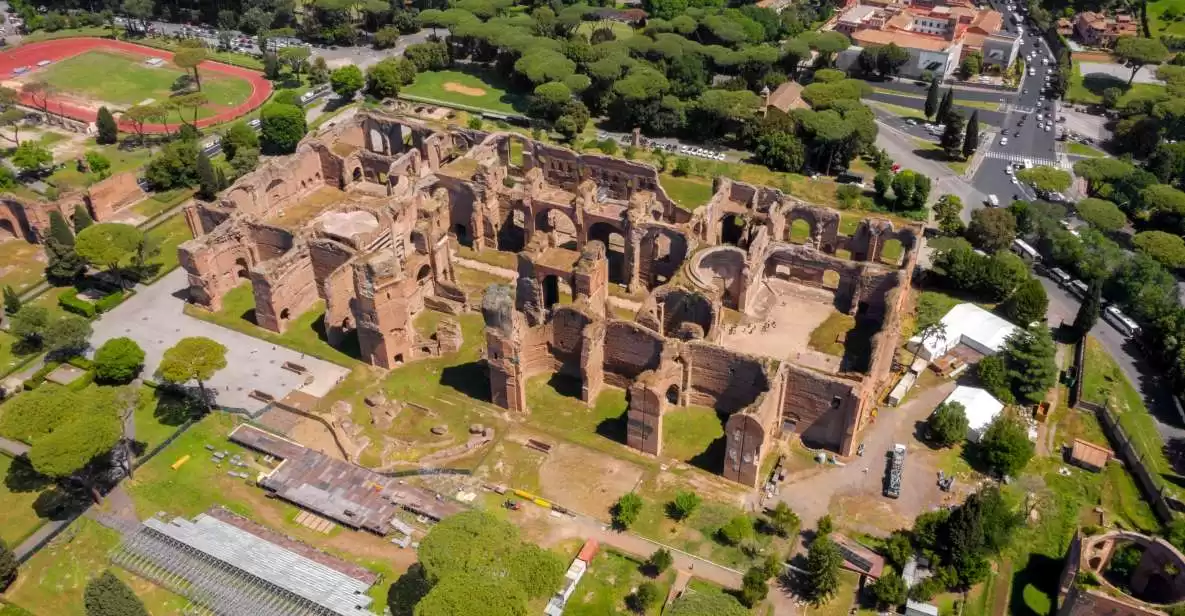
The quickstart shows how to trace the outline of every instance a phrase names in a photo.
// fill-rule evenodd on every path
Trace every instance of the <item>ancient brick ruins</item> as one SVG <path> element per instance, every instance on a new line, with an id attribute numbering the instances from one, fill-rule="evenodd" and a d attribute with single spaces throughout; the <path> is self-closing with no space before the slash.
<path id="1" fill-rule="evenodd" d="M 1067 551 L 1066 560 L 1060 578 L 1058 598 L 1060 604 L 1057 612 L 1058 616 L 1153 616 L 1172 612 L 1168 606 L 1185 602 L 1185 555 L 1165 539 L 1123 530 L 1114 530 L 1087 537 L 1081 531 L 1075 534 Z M 1140 559 L 1123 589 L 1116 587 L 1105 573 L 1110 560 L 1120 547 L 1135 545 L 1141 552 Z"/>
<path id="2" fill-rule="evenodd" d="M 138 184 L 134 173 L 127 172 L 114 175 L 96 183 L 84 191 L 73 191 L 65 194 L 53 202 L 24 199 L 11 194 L 0 195 L 0 241 L 15 238 L 32 243 L 41 243 L 49 231 L 49 213 L 57 209 L 68 221 L 72 220 L 76 206 L 80 204 L 87 208 L 92 218 L 100 223 L 112 220 L 121 209 L 139 201 L 146 196 Z"/>
<path id="3" fill-rule="evenodd" d="M 460 331 L 417 334 L 411 322 L 426 307 L 454 314 L 481 307 L 486 321 L 485 345 L 492 400 L 504 408 L 527 413 L 526 379 L 553 371 L 581 380 L 581 399 L 591 404 L 605 385 L 629 391 L 628 446 L 660 456 L 663 413 L 673 406 L 700 404 L 727 416 L 725 477 L 753 486 L 770 440 L 794 431 L 813 442 L 851 456 L 887 381 L 897 343 L 900 314 L 915 262 L 920 227 L 897 228 L 880 218 L 860 221 L 850 236 L 840 233 L 840 213 L 800 202 L 772 189 L 719 178 L 712 201 L 693 213 L 678 207 L 661 186 L 657 170 L 644 163 L 576 152 L 510 134 L 437 127 L 414 119 L 365 112 L 305 140 L 294 155 L 274 160 L 236 182 L 215 202 L 186 209 L 196 238 L 180 248 L 193 302 L 218 311 L 223 295 L 249 278 L 255 296 L 256 322 L 279 332 L 320 299 L 326 301 L 326 328 L 332 343 L 356 332 L 364 360 L 385 367 L 458 347 Z M 741 352 L 723 345 L 728 311 L 741 317 L 759 314 L 783 289 L 798 285 L 833 298 L 836 309 L 874 324 L 868 365 L 831 369 Z M 452 240 L 476 251 L 497 250 L 517 253 L 517 279 L 512 286 L 492 286 L 483 298 L 469 297 L 454 279 Z M 632 319 L 617 318 L 609 307 L 611 286 L 645 299 Z M 895 240 L 905 247 L 897 264 L 882 264 L 886 244 Z"/>

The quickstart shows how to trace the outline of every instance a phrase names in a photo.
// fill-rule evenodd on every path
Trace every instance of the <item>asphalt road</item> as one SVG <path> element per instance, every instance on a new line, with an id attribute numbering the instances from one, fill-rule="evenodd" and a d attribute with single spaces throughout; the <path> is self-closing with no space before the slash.
<path id="1" fill-rule="evenodd" d="M 1160 380 L 1160 373 L 1148 364 L 1137 344 L 1114 328 L 1109 322 L 1101 319 L 1089 333 L 1099 341 L 1118 364 L 1126 377 L 1136 386 L 1156 423 L 1156 428 L 1171 452 L 1179 452 L 1185 449 L 1185 424 L 1172 399 L 1171 389 Z M 1055 328 L 1062 323 L 1072 323 L 1079 309 L 1079 300 L 1049 278 L 1037 276 L 1049 297 L 1047 316 L 1050 326 Z"/>
<path id="2" fill-rule="evenodd" d="M 881 92 L 873 92 L 863 97 L 866 99 L 915 109 L 920 112 L 924 110 L 925 99 L 912 96 L 890 94 Z M 963 106 L 958 104 L 966 91 L 958 90 L 955 94 L 955 100 L 954 107 L 962 113 L 965 118 L 969 118 L 972 113 L 978 112 L 980 121 L 995 126 L 1000 126 L 1005 119 L 1005 113 Z M 923 91 L 922 96 L 927 92 Z"/>
<path id="3" fill-rule="evenodd" d="M 1032 65 L 1035 75 L 1025 75 L 1020 92 L 1001 125 L 1004 135 L 997 135 L 981 154 L 983 159 L 972 181 L 979 191 L 989 195 L 995 194 L 1003 205 L 1015 199 L 1032 199 L 1036 196 L 1029 187 L 1014 183 L 1013 176 L 1006 173 L 1008 165 L 1028 159 L 1036 165 L 1057 164 L 1058 158 L 1055 148 L 1057 128 L 1046 131 L 1039 127 L 1038 114 L 1057 116 L 1057 103 L 1046 98 L 1042 93 L 1045 75 L 1051 70 L 1053 62 L 1052 55 L 1044 39 L 1026 37 L 1020 53 L 1025 56 L 1036 48 L 1038 54 Z M 1051 66 L 1042 66 L 1040 57 L 1050 58 Z M 1001 139 L 1005 134 L 1008 140 L 1007 144 L 1001 144 Z"/>
<path id="4" fill-rule="evenodd" d="M 1014 92 L 1001 90 L 999 91 L 961 86 L 955 85 L 956 98 L 971 101 L 1005 103 L 1012 102 L 1015 96 Z M 882 82 L 872 81 L 868 82 L 871 87 L 899 91 L 909 96 L 925 98 L 930 84 L 909 79 Z"/>

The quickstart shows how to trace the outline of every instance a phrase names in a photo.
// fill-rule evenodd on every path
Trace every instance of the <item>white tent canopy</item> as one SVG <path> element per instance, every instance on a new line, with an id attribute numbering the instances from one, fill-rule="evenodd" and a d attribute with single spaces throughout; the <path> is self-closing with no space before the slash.
<path id="1" fill-rule="evenodd" d="M 967 439 L 977 443 L 988 427 L 1002 411 L 1004 406 L 1001 402 L 984 389 L 960 385 L 944 400 L 944 404 L 954 402 L 960 403 L 964 407 L 969 426 L 968 425 Z"/>
<path id="2" fill-rule="evenodd" d="M 977 351 L 986 355 L 991 355 L 1001 350 L 1006 339 L 1020 328 L 974 304 L 964 303 L 953 307 L 941 320 L 945 330 L 942 335 L 928 337 L 923 345 L 920 335 L 910 339 L 908 345 L 911 350 L 917 349 L 919 357 L 931 361 L 944 355 L 960 344 L 964 344 Z"/>

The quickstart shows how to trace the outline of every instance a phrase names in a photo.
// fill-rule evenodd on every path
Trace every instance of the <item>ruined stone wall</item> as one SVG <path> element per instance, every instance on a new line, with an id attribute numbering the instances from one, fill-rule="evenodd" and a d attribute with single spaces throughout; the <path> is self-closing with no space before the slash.
<path id="1" fill-rule="evenodd" d="M 250 237 L 248 228 L 236 220 L 228 220 L 210 233 L 182 243 L 178 248 L 179 264 L 187 271 L 189 285 L 188 294 L 190 301 L 214 311 L 221 311 L 223 295 L 250 278 L 250 272 L 260 261 Z"/>
<path id="2" fill-rule="evenodd" d="M 577 377 L 581 376 L 581 359 L 583 351 L 583 331 L 596 318 L 573 306 L 568 305 L 555 308 L 549 325 L 551 336 L 550 353 L 559 364 L 559 371 L 564 374 Z"/>
<path id="3" fill-rule="evenodd" d="M 644 372 L 658 368 L 664 345 L 664 339 L 658 333 L 632 322 L 616 320 L 609 320 L 606 326 L 604 349 L 604 361 L 605 381 L 614 386 L 621 388 L 628 388 L 631 381 Z"/>
<path id="4" fill-rule="evenodd" d="M 86 202 L 92 216 L 97 222 L 105 222 L 110 220 L 118 210 L 141 200 L 147 196 L 137 181 L 136 174 L 132 172 L 123 172 L 111 176 L 89 187 L 86 192 Z"/>
<path id="5" fill-rule="evenodd" d="M 295 245 L 295 238 L 292 233 L 284 229 L 266 224 L 255 222 L 248 222 L 247 227 L 254 251 L 261 263 L 272 259 L 277 258 L 291 250 Z"/>
<path id="6" fill-rule="evenodd" d="M 787 366 L 787 377 L 781 416 L 784 422 L 794 425 L 794 431 L 802 436 L 803 441 L 812 446 L 842 451 L 850 427 L 854 430 L 859 411 L 861 382 L 815 371 L 807 368 L 791 364 Z"/>
<path id="7" fill-rule="evenodd" d="M 764 362 L 760 359 L 702 341 L 692 341 L 685 344 L 682 355 L 686 360 L 690 371 L 688 396 L 691 404 L 709 407 L 724 413 L 735 413 L 754 403 L 760 394 L 770 388 L 770 376 Z"/>
<path id="8" fill-rule="evenodd" d="M 0 201 L 0 237 L 12 236 L 30 243 L 40 243 L 42 233 L 48 233 L 48 221 L 39 224 L 33 218 L 32 208 L 27 208 L 25 204 L 17 200 L 6 198 Z"/>
<path id="9" fill-rule="evenodd" d="M 240 178 L 219 197 L 218 208 L 235 210 L 264 218 L 275 216 L 287 205 L 296 202 L 307 193 L 326 184 L 322 160 L 322 152 L 307 143 L 303 143 L 294 154 L 272 159 L 256 170 Z M 333 178 L 335 185 L 339 178 Z"/>
<path id="10" fill-rule="evenodd" d="M 291 321 L 313 307 L 319 298 L 317 284 L 307 246 L 302 244 L 279 258 L 264 263 L 251 270 L 251 279 L 255 300 L 255 315 L 256 325 L 283 334 Z"/>

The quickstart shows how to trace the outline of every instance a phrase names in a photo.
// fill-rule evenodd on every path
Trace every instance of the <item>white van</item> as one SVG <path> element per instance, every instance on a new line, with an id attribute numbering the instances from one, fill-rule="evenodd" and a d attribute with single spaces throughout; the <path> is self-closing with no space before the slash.
<path id="1" fill-rule="evenodd" d="M 999 207 L 999 202 L 998 197 L 994 194 L 989 194 L 987 200 L 988 204 L 992 207 Z"/>

